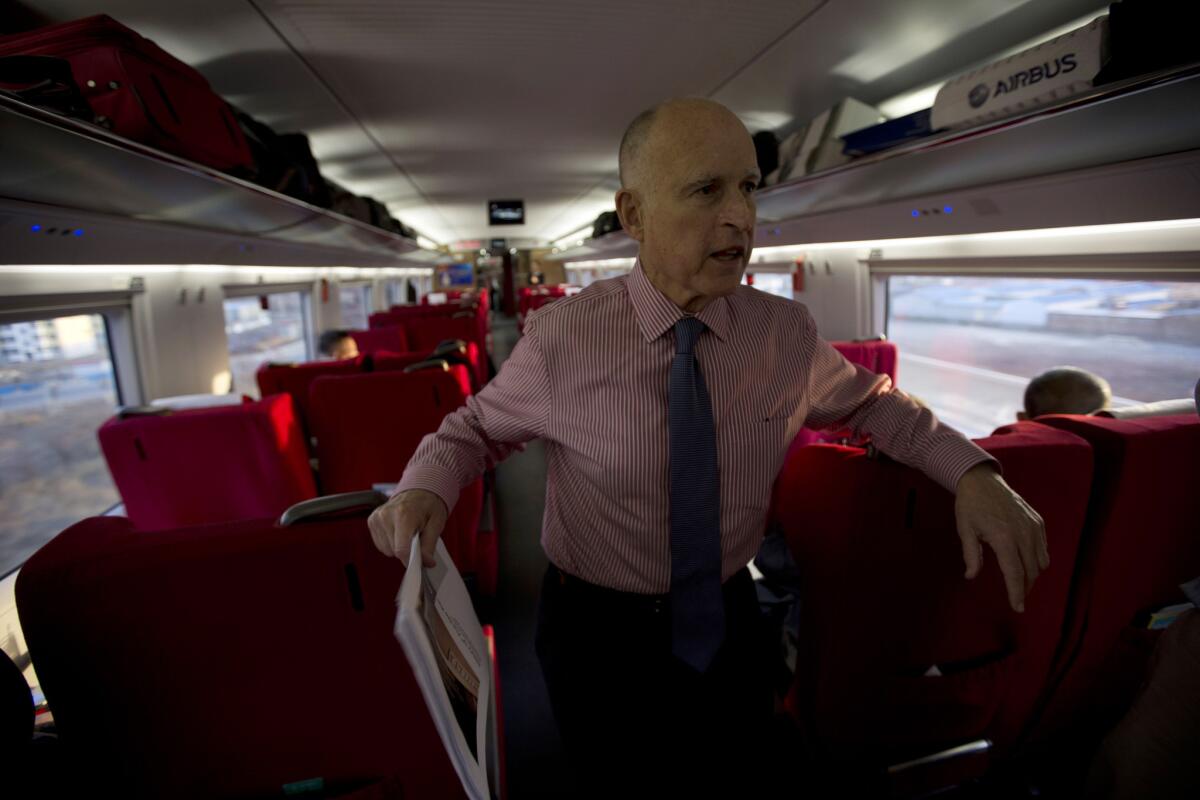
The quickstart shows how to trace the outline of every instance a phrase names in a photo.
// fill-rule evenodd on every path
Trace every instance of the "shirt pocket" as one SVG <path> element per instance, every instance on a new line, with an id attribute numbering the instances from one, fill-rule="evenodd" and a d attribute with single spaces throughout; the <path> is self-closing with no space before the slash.
<path id="1" fill-rule="evenodd" d="M 734 507 L 765 512 L 769 504 L 771 489 L 792 437 L 789 433 L 790 414 L 779 413 L 774 416 L 761 413 L 735 417 L 722 429 L 720 446 L 722 485 L 727 488 L 726 496 Z"/>

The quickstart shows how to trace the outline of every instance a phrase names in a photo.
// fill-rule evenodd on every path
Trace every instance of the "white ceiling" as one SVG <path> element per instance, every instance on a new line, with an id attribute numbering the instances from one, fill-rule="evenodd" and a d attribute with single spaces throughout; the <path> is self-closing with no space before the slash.
<path id="1" fill-rule="evenodd" d="M 578 229 L 613 204 L 618 140 L 627 122 L 642 109 L 670 96 L 703 94 L 729 105 L 754 130 L 767 127 L 786 132 L 845 95 L 873 103 L 953 75 L 976 62 L 1102 7 L 1096 0 L 763 0 L 739 3 L 710 0 L 173 0 L 24 0 L 21 4 L 56 21 L 107 12 L 199 69 L 224 96 L 280 130 L 305 130 L 327 176 L 387 203 L 394 214 L 436 241 L 499 237 L 525 242 L 552 240 Z M 488 227 L 487 199 L 525 199 L 526 225 Z"/>

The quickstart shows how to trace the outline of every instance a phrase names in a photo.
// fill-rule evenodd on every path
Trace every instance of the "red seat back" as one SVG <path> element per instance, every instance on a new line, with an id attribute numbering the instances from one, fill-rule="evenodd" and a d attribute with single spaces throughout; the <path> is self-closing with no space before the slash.
<path id="1" fill-rule="evenodd" d="M 372 313 L 369 317 L 369 328 L 373 329 L 387 327 L 402 326 L 412 319 L 436 317 L 449 317 L 464 310 L 456 305 L 437 305 L 435 306 L 394 306 L 388 311 Z"/>
<path id="2" fill-rule="evenodd" d="M 833 341 L 829 343 L 852 363 L 861 365 L 878 374 L 887 374 L 896 384 L 897 370 L 898 350 L 896 345 L 891 341 L 871 340 L 867 341 Z"/>
<path id="3" fill-rule="evenodd" d="M 384 372 L 400 370 L 422 361 L 428 360 L 430 356 L 428 352 L 400 352 L 378 351 L 372 357 L 373 372 Z"/>
<path id="4" fill-rule="evenodd" d="M 321 361 L 293 364 L 264 364 L 256 373 L 256 379 L 263 397 L 284 393 L 291 396 L 303 429 L 308 432 L 308 388 L 316 378 L 327 375 L 345 375 L 362 373 L 365 362 L 361 355 L 359 358 L 336 361 Z"/>
<path id="5" fill-rule="evenodd" d="M 430 369 L 413 373 L 389 372 L 343 377 L 326 377 L 313 382 L 310 396 L 313 430 L 316 440 L 322 486 L 328 494 L 369 489 L 373 483 L 398 481 L 406 464 L 424 436 L 437 430 L 443 418 L 463 405 L 467 394 L 463 389 L 465 367 L 455 366 L 446 370 Z"/>
<path id="6" fill-rule="evenodd" d="M 897 371 L 898 351 L 896 346 L 893 342 L 872 340 L 863 342 L 845 341 L 835 341 L 829 343 L 851 363 L 860 365 L 877 374 L 887 374 L 895 384 Z M 848 443 L 864 445 L 866 437 L 855 437 L 850 429 L 830 430 L 816 430 L 802 427 L 790 447 L 791 450 L 816 443 Z"/>
<path id="7" fill-rule="evenodd" d="M 31 557 L 17 578 L 16 597 L 23 631 L 70 764 L 87 776 L 87 785 L 120 786 L 122 797 L 222 798 L 283 796 L 307 784 L 333 794 L 394 775 L 408 797 L 459 797 L 464 796 L 392 629 L 403 566 L 374 548 L 363 513 L 353 517 L 278 528 L 273 519 L 140 532 L 126 518 L 90 518 L 67 529 Z"/>
<path id="8" fill-rule="evenodd" d="M 776 515 L 803 576 L 801 637 L 796 677 L 788 703 L 789 709 L 834 761 L 862 759 L 877 767 L 987 736 L 1003 752 L 1019 737 L 1048 678 L 1064 615 L 1091 476 L 1091 451 L 1086 442 L 1063 432 L 1030 423 L 977 442 L 1001 462 L 1006 479 L 1045 519 L 1051 562 L 1028 596 L 1025 615 L 1012 612 L 994 554 L 987 550 L 981 575 L 967 582 L 955 519 L 954 496 L 916 470 L 853 448 L 822 444 L 795 450 L 780 473 L 775 493 Z"/>
<path id="9" fill-rule="evenodd" d="M 411 348 L 416 351 L 431 351 L 440 343 L 449 340 L 461 340 L 474 345 L 473 351 L 470 355 L 477 383 L 481 386 L 487 382 L 486 364 L 483 355 L 484 342 L 480 342 L 478 320 L 474 315 L 431 317 L 409 320 L 406 324 L 406 329 Z"/>
<path id="10" fill-rule="evenodd" d="M 413 373 L 389 372 L 357 376 L 324 378 L 315 381 L 311 389 L 312 416 L 322 491 L 336 493 L 368 489 L 377 483 L 398 483 L 406 465 L 424 437 L 435 432 L 445 416 L 462 406 L 470 392 L 466 368 L 459 365 L 446 370 L 430 369 Z M 442 536 L 451 555 L 464 573 L 476 572 L 476 538 L 482 506 L 482 482 L 477 480 L 462 491 Z"/>
<path id="11" fill-rule="evenodd" d="M 350 334 L 356 343 L 361 354 L 371 355 L 379 351 L 404 352 L 409 349 L 407 335 L 402 325 L 389 327 L 364 330 L 351 330 Z"/>
<path id="12" fill-rule="evenodd" d="M 242 405 L 184 410 L 161 416 L 140 416 L 106 421 L 98 431 L 100 445 L 129 517 L 139 528 L 153 529 L 275 515 L 298 502 L 317 494 L 303 436 L 288 395 L 278 395 Z"/>
<path id="13" fill-rule="evenodd" d="M 1071 415 L 1040 416 L 1038 422 L 1085 438 L 1095 450 L 1096 467 L 1087 527 L 1082 542 L 1063 650 L 1056 667 L 1055 682 L 1035 738 L 1043 740 L 1069 730 L 1073 733 L 1101 732 L 1129 707 L 1144 671 L 1155 636 L 1145 629 L 1141 614 L 1186 601 L 1178 585 L 1200 575 L 1200 417 L 1192 414 L 1123 420 Z"/>

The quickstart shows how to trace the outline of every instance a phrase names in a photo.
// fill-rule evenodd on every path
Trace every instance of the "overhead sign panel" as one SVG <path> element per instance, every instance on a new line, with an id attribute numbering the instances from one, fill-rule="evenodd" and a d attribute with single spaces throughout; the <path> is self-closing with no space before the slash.
<path id="1" fill-rule="evenodd" d="M 523 200 L 491 200 L 489 204 L 489 225 L 522 225 L 525 221 Z"/>

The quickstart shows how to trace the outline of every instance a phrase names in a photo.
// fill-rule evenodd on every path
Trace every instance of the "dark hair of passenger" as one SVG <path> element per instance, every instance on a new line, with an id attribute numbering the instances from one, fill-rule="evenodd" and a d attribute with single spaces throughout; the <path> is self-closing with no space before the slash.
<path id="1" fill-rule="evenodd" d="M 1048 414 L 1090 414 L 1107 407 L 1111 401 L 1111 390 L 1106 380 L 1086 370 L 1074 367 L 1064 366 L 1048 370 L 1032 379 L 1025 390 L 1024 399 L 1025 412 L 1029 419 Z"/>
<path id="2" fill-rule="evenodd" d="M 338 342 L 351 336 L 348 330 L 329 330 L 322 333 L 318 341 L 318 348 L 320 353 L 327 356 L 333 355 Z"/>

